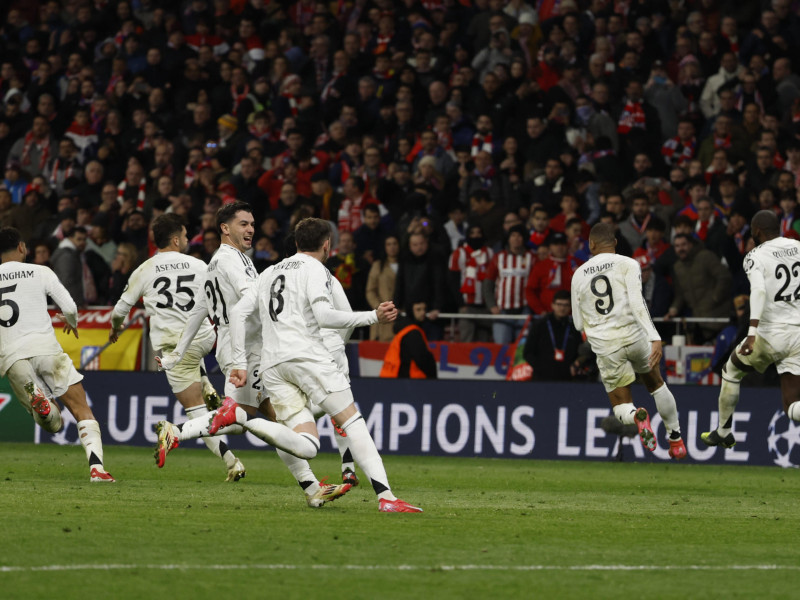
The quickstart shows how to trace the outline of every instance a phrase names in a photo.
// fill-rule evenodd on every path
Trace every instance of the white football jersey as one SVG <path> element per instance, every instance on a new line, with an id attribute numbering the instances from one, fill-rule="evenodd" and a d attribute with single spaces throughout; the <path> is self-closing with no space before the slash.
<path id="1" fill-rule="evenodd" d="M 638 261 L 616 254 L 602 253 L 593 257 L 578 268 L 572 278 L 571 287 L 573 319 L 576 329 L 584 331 L 594 353 L 601 356 L 610 354 L 644 336 L 650 341 L 658 341 L 660 337 L 653 324 L 642 295 L 641 270 Z"/>
<path id="2" fill-rule="evenodd" d="M 217 359 L 222 371 L 227 374 L 231 366 L 230 311 L 239 301 L 247 289 L 255 285 L 258 274 L 250 258 L 239 250 L 227 244 L 222 244 L 214 255 L 208 266 L 205 286 L 206 308 L 217 328 Z M 256 313 L 248 319 L 245 334 L 245 345 L 249 352 L 260 353 L 261 339 L 261 324 Z"/>
<path id="3" fill-rule="evenodd" d="M 787 238 L 779 237 L 763 243 L 749 252 L 744 259 L 744 269 L 750 282 L 751 290 L 758 289 L 764 290 L 766 295 L 764 306 L 759 323 L 759 328 L 771 329 L 781 328 L 787 325 L 795 326 L 800 325 L 800 242 Z"/>
<path id="4" fill-rule="evenodd" d="M 242 300 L 241 309 L 245 315 L 260 315 L 262 326 L 262 338 L 265 342 L 262 347 L 261 370 L 292 360 L 319 361 L 331 361 L 331 354 L 324 343 L 321 331 L 321 325 L 347 330 L 353 327 L 373 324 L 378 320 L 374 311 L 356 313 L 335 309 L 331 293 L 333 276 L 322 263 L 309 255 L 299 253 L 265 270 L 259 277 L 256 286 L 247 292 Z M 237 342 L 234 363 L 240 367 L 244 362 L 244 348 Z M 331 321 L 321 324 L 315 315 L 315 305 L 319 303 L 317 310 L 326 314 Z"/>
<path id="5" fill-rule="evenodd" d="M 57 340 L 52 322 L 47 309 L 47 295 L 51 297 L 71 324 L 77 324 L 77 307 L 69 293 L 49 267 L 13 261 L 0 264 L 0 376 L 4 376 L 10 367 L 18 360 L 39 356 L 57 355 L 63 351 Z"/>
<path id="6" fill-rule="evenodd" d="M 157 351 L 165 350 L 170 351 L 177 345 L 182 330 L 191 311 L 202 296 L 207 266 L 204 262 L 194 257 L 177 252 L 168 251 L 158 253 L 146 261 L 133 272 L 126 288 L 113 310 L 114 317 L 125 318 L 138 300 L 142 298 L 147 316 L 150 317 L 150 341 Z M 203 338 L 213 335 L 213 327 L 205 320 L 197 335 Z"/>

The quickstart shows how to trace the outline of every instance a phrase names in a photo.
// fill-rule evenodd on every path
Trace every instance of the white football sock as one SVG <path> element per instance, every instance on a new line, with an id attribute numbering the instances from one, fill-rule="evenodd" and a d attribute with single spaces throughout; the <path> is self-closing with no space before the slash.
<path id="1" fill-rule="evenodd" d="M 298 433 L 281 424 L 275 423 L 262 418 L 255 418 L 246 421 L 243 426 L 246 430 L 275 447 L 283 450 L 299 458 L 309 460 L 315 457 L 320 447 L 319 439 L 308 433 Z M 238 419 L 240 410 L 244 412 L 241 408 L 237 408 L 237 422 L 242 422 Z"/>
<path id="2" fill-rule="evenodd" d="M 179 426 L 180 431 L 178 438 L 180 442 L 201 438 L 209 437 L 208 428 L 210 424 L 211 416 L 217 412 L 212 412 L 189 420 Z M 244 428 L 238 423 L 218 429 L 217 435 L 236 434 L 240 434 L 244 433 Z"/>
<path id="3" fill-rule="evenodd" d="M 342 429 L 347 433 L 351 453 L 356 462 L 369 479 L 378 498 L 388 500 L 393 500 L 397 499 L 392 493 L 381 457 L 369 432 L 361 414 L 359 411 L 342 425 Z"/>
<path id="4" fill-rule="evenodd" d="M 680 439 L 680 428 L 678 420 L 678 413 L 675 398 L 665 383 L 651 394 L 655 401 L 656 407 L 664 423 L 669 439 Z M 673 437 L 672 433 L 677 434 Z"/>
<path id="5" fill-rule="evenodd" d="M 740 383 L 729 381 L 723 378 L 718 399 L 719 423 L 717 430 L 718 434 L 723 438 L 732 432 L 732 416 L 739 401 L 740 389 Z"/>
<path id="6" fill-rule="evenodd" d="M 296 457 L 276 447 L 276 452 L 296 480 L 307 496 L 313 495 L 319 487 L 319 483 L 310 466 L 307 460 Z"/>
<path id="7" fill-rule="evenodd" d="M 794 421 L 800 421 L 800 401 L 796 401 L 789 405 L 787 412 L 787 416 Z"/>
<path id="8" fill-rule="evenodd" d="M 84 448 L 90 466 L 96 466 L 103 470 L 103 450 L 99 425 L 96 420 L 82 420 L 77 423 L 80 442 Z"/>
<path id="9" fill-rule="evenodd" d="M 624 424 L 635 424 L 634 416 L 637 410 L 633 403 L 622 403 L 624 404 L 617 405 L 613 407 L 613 412 L 619 421 Z"/>
<path id="10" fill-rule="evenodd" d="M 341 457 L 341 468 L 343 473 L 345 470 L 355 471 L 355 466 L 353 458 L 349 448 L 349 436 L 347 437 L 342 436 L 337 433 L 334 433 L 334 437 Z"/>
<path id="11" fill-rule="evenodd" d="M 203 442 L 216 456 L 221 458 L 225 463 L 227 468 L 232 468 L 236 462 L 236 458 L 228 448 L 228 440 L 226 436 L 217 434 L 213 437 L 203 437 Z M 205 405 L 198 405 L 184 410 L 187 416 L 190 420 L 202 418 L 204 415 L 207 421 L 209 412 Z"/>

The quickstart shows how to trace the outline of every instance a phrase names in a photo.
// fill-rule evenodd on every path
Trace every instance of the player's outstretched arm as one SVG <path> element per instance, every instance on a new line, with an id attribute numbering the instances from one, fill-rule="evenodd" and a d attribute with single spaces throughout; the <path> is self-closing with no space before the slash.
<path id="1" fill-rule="evenodd" d="M 650 342 L 660 341 L 660 335 L 657 331 L 653 323 L 646 305 L 642 291 L 641 271 L 638 263 L 629 266 L 625 276 L 626 291 L 633 316 L 642 329 L 646 332 L 647 338 Z"/>
<path id="2" fill-rule="evenodd" d="M 230 339 L 232 354 L 232 359 L 235 366 L 232 371 L 244 369 L 246 370 L 247 364 L 245 344 L 246 324 L 246 319 L 258 309 L 258 291 L 259 285 L 257 284 L 249 287 L 231 310 L 229 328 L 230 326 Z"/>
<path id="3" fill-rule="evenodd" d="M 760 269 L 754 265 L 746 271 L 750 282 L 751 291 L 750 294 L 750 319 L 747 337 L 739 351 L 741 354 L 746 356 L 752 354 L 755 340 L 756 331 L 762 315 L 766 300 L 766 283 Z"/>
<path id="4" fill-rule="evenodd" d="M 66 333 L 73 332 L 78 338 L 77 327 L 77 306 L 65 286 L 60 282 L 58 278 L 52 270 L 46 269 L 44 280 L 46 293 L 52 298 L 61 311 L 57 316 L 65 322 L 64 331 Z"/>

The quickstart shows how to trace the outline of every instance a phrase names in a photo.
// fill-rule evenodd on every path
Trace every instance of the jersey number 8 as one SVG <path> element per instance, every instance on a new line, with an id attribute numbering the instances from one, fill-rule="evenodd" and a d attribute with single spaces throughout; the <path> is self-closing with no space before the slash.
<path id="1" fill-rule="evenodd" d="M 272 283 L 270 287 L 269 312 L 270 318 L 275 322 L 277 322 L 279 314 L 283 311 L 285 302 L 284 298 L 282 294 L 285 288 L 285 275 L 279 275 Z"/>

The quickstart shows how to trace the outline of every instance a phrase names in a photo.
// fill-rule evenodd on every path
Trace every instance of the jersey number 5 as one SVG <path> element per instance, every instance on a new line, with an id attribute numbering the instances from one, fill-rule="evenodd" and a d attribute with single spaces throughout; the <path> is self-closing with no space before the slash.
<path id="1" fill-rule="evenodd" d="M 774 302 L 790 302 L 800 300 L 800 284 L 799 282 L 793 293 L 782 295 L 791 284 L 791 277 L 798 277 L 800 274 L 800 262 L 794 262 L 791 267 L 791 273 L 789 267 L 784 264 L 777 264 L 775 272 L 775 277 L 777 280 L 786 279 L 785 283 L 776 294 L 774 298 Z"/>
<path id="2" fill-rule="evenodd" d="M 607 315 L 614 309 L 614 302 L 612 290 L 609 279 L 604 275 L 598 275 L 591 280 L 590 286 L 592 293 L 599 299 L 595 302 L 595 306 L 598 313 L 602 315 Z M 597 283 L 601 281 L 603 282 L 603 289 L 598 289 Z"/>
<path id="3" fill-rule="evenodd" d="M 279 314 L 283 311 L 285 302 L 282 293 L 285 288 L 285 275 L 279 275 L 272 283 L 270 287 L 269 314 L 271 319 L 275 322 L 277 322 Z"/>
<path id="4" fill-rule="evenodd" d="M 18 320 L 20 313 L 18 304 L 12 300 L 7 298 L 3 298 L 3 294 L 11 293 L 16 290 L 17 284 L 11 286 L 0 288 L 0 307 L 5 306 L 9 306 L 12 312 L 10 318 L 6 319 L 0 319 L 0 326 L 5 327 L 12 327 Z"/>

